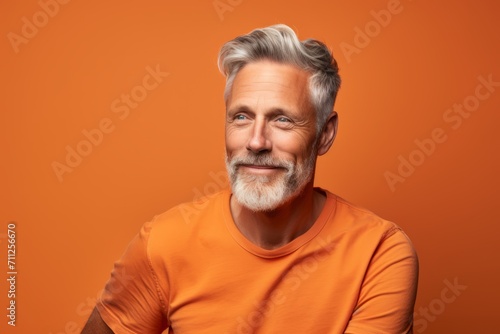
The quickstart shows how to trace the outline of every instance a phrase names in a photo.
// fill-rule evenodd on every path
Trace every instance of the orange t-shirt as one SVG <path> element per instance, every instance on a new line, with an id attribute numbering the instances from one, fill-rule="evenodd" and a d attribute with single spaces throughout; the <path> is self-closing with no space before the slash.
<path id="1" fill-rule="evenodd" d="M 349 333 L 412 333 L 412 317 L 417 285 L 418 263 L 416 254 L 408 238 L 398 226 L 382 219 L 370 212 L 356 207 L 328 191 L 320 190 L 327 194 L 326 203 L 315 224 L 305 233 L 284 246 L 273 250 L 265 250 L 253 244 L 242 235 L 233 222 L 229 208 L 230 191 L 223 191 L 202 202 L 180 205 L 158 216 L 151 222 L 144 225 L 137 237 L 132 240 L 122 258 L 117 262 L 97 306 L 102 318 L 115 333 L 160 333 L 168 327 L 170 333 L 180 334 L 273 333 L 315 333 L 326 334 Z"/>

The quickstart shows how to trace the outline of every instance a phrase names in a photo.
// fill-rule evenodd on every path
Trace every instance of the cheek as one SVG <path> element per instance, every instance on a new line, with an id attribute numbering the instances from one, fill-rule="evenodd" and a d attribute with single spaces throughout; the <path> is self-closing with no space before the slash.
<path id="1" fill-rule="evenodd" d="M 226 151 L 228 155 L 229 156 L 232 152 L 246 148 L 245 143 L 244 136 L 243 136 L 236 131 L 235 131 L 230 128 L 226 128 L 225 135 L 225 141 Z"/>
<path id="2" fill-rule="evenodd" d="M 276 151 L 289 154 L 295 156 L 295 160 L 304 160 L 305 157 L 309 157 L 313 142 L 309 137 L 298 133 L 288 132 L 284 132 L 286 133 L 276 134 L 274 138 L 273 146 Z"/>

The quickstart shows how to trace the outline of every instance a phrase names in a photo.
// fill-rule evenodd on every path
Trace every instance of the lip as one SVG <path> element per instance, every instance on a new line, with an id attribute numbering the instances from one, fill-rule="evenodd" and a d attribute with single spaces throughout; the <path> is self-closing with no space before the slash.
<path id="1" fill-rule="evenodd" d="M 243 169 L 252 173 L 259 174 L 269 174 L 284 169 L 281 167 L 275 166 L 261 165 L 257 165 L 241 164 L 239 167 Z"/>

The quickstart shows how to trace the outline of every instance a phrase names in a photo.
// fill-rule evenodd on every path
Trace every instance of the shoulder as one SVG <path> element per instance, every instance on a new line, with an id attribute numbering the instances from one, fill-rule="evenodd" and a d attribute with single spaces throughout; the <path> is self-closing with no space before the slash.
<path id="1" fill-rule="evenodd" d="M 354 244 L 361 249 L 367 250 L 371 253 L 374 252 L 383 245 L 387 247 L 398 245 L 406 249 L 406 253 L 414 253 L 412 244 L 409 238 L 400 226 L 393 222 L 380 217 L 371 211 L 350 202 L 337 195 L 325 190 L 328 197 L 334 205 L 334 213 L 331 217 L 328 226 L 329 233 L 335 235 L 339 241 L 348 243 L 349 245 L 354 246 Z"/>
<path id="2" fill-rule="evenodd" d="M 202 198 L 195 201 L 182 203 L 173 207 L 165 212 L 155 216 L 150 224 L 152 228 L 157 228 L 177 226 L 182 225 L 187 226 L 199 224 L 202 220 L 208 216 L 215 216 L 219 214 L 222 215 L 223 205 L 224 200 L 229 198 L 229 190 L 224 190 Z"/>
<path id="3" fill-rule="evenodd" d="M 384 236 L 388 236 L 398 231 L 402 231 L 401 227 L 393 222 L 382 218 L 373 212 L 360 206 L 356 205 L 337 195 L 325 190 L 329 199 L 331 199 L 335 206 L 335 212 L 333 218 L 336 224 L 341 225 L 338 227 L 345 229 L 360 229 L 368 231 L 376 231 L 380 233 Z"/>
<path id="4" fill-rule="evenodd" d="M 142 227 L 140 234 L 147 239 L 148 247 L 149 251 L 172 249 L 176 249 L 181 250 L 186 247 L 202 233 L 208 230 L 215 229 L 223 223 L 224 209 L 224 201 L 229 198 L 229 190 L 224 190 L 196 201 L 183 203 L 176 206 L 156 216 L 149 222 L 145 223 Z"/>

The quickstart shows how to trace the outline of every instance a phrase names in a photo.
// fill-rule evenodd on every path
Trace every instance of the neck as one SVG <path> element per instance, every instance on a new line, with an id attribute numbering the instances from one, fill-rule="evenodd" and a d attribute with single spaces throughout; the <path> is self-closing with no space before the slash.
<path id="1" fill-rule="evenodd" d="M 314 190 L 311 181 L 299 195 L 275 210 L 262 212 L 254 212 L 243 206 L 232 196 L 230 202 L 231 211 L 235 224 L 243 235 L 250 241 L 260 247 L 266 249 L 275 249 L 285 245 L 306 232 L 314 223 L 318 217 L 323 207 L 326 197 L 324 194 Z"/>

